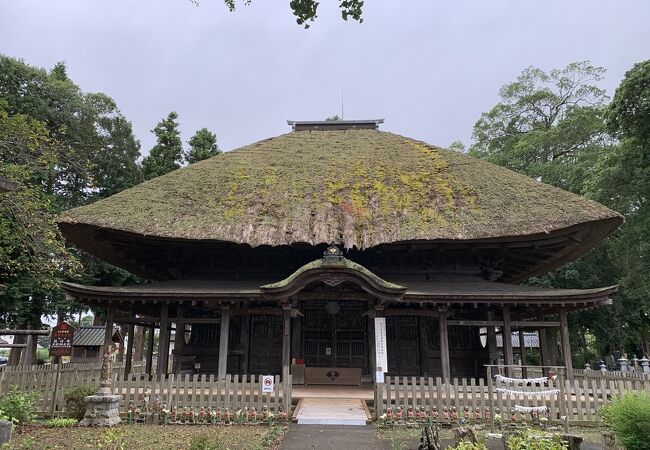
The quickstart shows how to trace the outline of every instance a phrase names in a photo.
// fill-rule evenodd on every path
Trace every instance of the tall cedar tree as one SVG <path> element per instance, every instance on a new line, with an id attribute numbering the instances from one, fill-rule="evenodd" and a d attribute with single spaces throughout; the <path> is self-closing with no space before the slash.
<path id="1" fill-rule="evenodd" d="M 216 155 L 221 154 L 221 150 L 218 148 L 215 134 L 211 132 L 206 128 L 202 128 L 196 132 L 188 142 L 190 148 L 185 154 L 186 161 L 190 164 L 209 158 Z"/>
<path id="2" fill-rule="evenodd" d="M 181 166 L 183 155 L 182 143 L 179 130 L 178 114 L 172 110 L 165 119 L 158 123 L 152 132 L 156 135 L 157 143 L 151 150 L 148 156 L 143 159 L 142 166 L 144 178 L 148 180 L 165 174 L 177 169 Z"/>

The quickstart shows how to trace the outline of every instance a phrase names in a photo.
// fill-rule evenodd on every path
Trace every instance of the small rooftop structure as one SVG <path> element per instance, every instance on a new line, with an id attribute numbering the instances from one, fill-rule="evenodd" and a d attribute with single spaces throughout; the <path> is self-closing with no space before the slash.
<path id="1" fill-rule="evenodd" d="M 105 326 L 81 326 L 75 331 L 72 344 L 73 350 L 71 362 L 93 362 L 100 361 L 102 355 L 100 349 L 104 344 Z M 112 338 L 112 342 L 121 346 L 125 343 L 121 333 L 118 328 L 114 328 Z"/>
<path id="2" fill-rule="evenodd" d="M 314 121 L 294 121 L 288 120 L 287 123 L 291 126 L 293 131 L 321 131 L 344 130 L 349 130 L 370 129 L 374 130 L 378 129 L 379 125 L 384 122 L 384 119 L 371 119 L 369 120 L 336 120 Z"/>

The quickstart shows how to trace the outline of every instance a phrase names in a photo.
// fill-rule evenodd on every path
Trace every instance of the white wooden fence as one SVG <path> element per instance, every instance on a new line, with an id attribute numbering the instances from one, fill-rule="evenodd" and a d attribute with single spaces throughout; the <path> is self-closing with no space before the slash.
<path id="1" fill-rule="evenodd" d="M 449 383 L 444 383 L 440 378 L 406 377 L 385 377 L 385 383 L 376 385 L 375 392 L 375 413 L 377 418 L 389 407 L 403 406 L 424 407 L 429 411 L 435 406 L 441 415 L 444 408 L 456 407 L 460 417 L 467 406 L 473 414 L 478 406 L 483 416 L 487 407 L 493 406 L 492 414 L 497 413 L 497 408 L 504 420 L 510 420 L 512 411 L 516 405 L 527 407 L 538 406 L 548 406 L 551 420 L 567 415 L 569 422 L 594 423 L 601 421 L 598 410 L 613 398 L 627 391 L 646 391 L 650 393 L 650 377 L 634 378 L 636 379 L 603 377 L 599 378 L 583 377 L 576 377 L 574 381 L 566 380 L 562 383 L 557 379 L 541 386 L 510 386 L 510 390 L 525 391 L 539 391 L 560 390 L 558 394 L 536 397 L 522 394 L 516 395 L 507 395 L 496 388 L 509 388 L 495 381 L 492 404 L 487 383 L 484 379 L 454 379 Z M 523 414 L 515 412 L 515 420 L 523 420 Z"/>
<path id="2" fill-rule="evenodd" d="M 265 404 L 272 411 L 277 411 L 281 404 L 289 415 L 291 411 L 291 377 L 287 369 L 283 377 L 275 375 L 273 393 L 261 394 L 261 376 L 249 375 L 227 375 L 224 379 L 219 379 L 213 375 L 169 375 L 158 377 L 154 375 L 133 374 L 124 379 L 122 368 L 112 368 L 112 392 L 123 396 L 120 402 L 121 412 L 125 412 L 130 402 L 140 406 L 146 401 L 152 402 L 156 398 L 164 405 L 170 406 L 199 408 L 203 406 L 236 409 L 254 406 L 260 410 Z M 56 367 L 46 366 L 18 367 L 0 371 L 0 397 L 14 386 L 23 391 L 34 392 L 36 396 L 35 413 L 40 416 L 49 416 L 54 401 L 54 416 L 65 415 L 65 393 L 74 387 L 83 386 L 98 387 L 101 371 L 98 365 L 85 365 L 74 367 L 62 366 L 55 400 L 53 399 L 56 374 Z"/>

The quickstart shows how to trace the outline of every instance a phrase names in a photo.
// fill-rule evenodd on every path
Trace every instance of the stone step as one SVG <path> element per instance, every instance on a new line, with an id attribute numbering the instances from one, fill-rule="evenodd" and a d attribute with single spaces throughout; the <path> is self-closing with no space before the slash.
<path id="1" fill-rule="evenodd" d="M 295 412 L 293 418 L 298 424 L 323 425 L 338 425 L 365 426 L 371 419 L 369 415 L 367 407 L 364 401 L 360 399 L 330 398 L 304 398 L 301 399 Z"/>

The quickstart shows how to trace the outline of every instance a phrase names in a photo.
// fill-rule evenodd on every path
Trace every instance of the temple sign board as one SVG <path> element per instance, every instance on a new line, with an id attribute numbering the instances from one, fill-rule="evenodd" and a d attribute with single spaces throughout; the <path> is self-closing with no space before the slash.
<path id="1" fill-rule="evenodd" d="M 72 345 L 74 334 L 74 328 L 66 322 L 61 322 L 52 329 L 51 342 L 49 351 L 51 356 L 72 356 Z"/>
<path id="2" fill-rule="evenodd" d="M 376 362 L 377 372 L 388 372 L 387 352 L 386 331 L 386 319 L 383 317 L 377 317 L 374 319 L 375 323 L 375 342 Z"/>
<path id="3" fill-rule="evenodd" d="M 272 375 L 266 375 L 262 376 L 262 384 L 261 382 L 262 389 L 262 393 L 273 393 L 274 387 L 274 376 Z"/>

